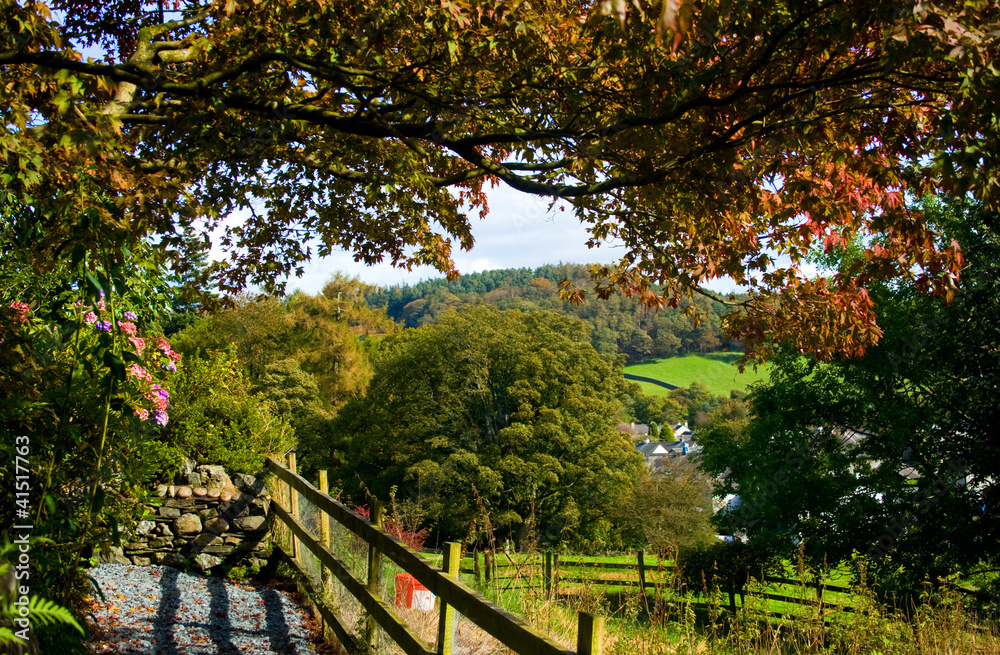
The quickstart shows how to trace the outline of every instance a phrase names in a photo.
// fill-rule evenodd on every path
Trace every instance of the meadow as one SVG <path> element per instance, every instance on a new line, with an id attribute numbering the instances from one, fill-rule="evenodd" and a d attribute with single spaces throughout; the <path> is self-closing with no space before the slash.
<path id="1" fill-rule="evenodd" d="M 652 378 L 677 386 L 686 387 L 695 382 L 703 384 L 714 394 L 728 396 L 731 390 L 745 391 L 747 387 L 755 382 L 767 379 L 767 365 L 759 365 L 756 371 L 750 365 L 740 374 L 736 364 L 742 356 L 741 352 L 720 351 L 706 354 L 688 354 L 625 366 L 625 372 Z M 647 395 L 667 395 L 669 390 L 660 386 L 643 382 L 636 382 Z"/>

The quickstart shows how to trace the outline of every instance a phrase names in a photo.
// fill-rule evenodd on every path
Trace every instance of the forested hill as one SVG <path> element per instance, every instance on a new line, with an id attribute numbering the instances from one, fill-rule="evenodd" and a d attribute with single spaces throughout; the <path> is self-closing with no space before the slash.
<path id="1" fill-rule="evenodd" d="M 589 281 L 588 266 L 574 264 L 558 264 L 536 268 L 502 269 L 464 275 L 452 283 L 444 279 L 427 280 L 412 286 L 395 286 L 374 290 L 365 296 L 371 307 L 384 307 L 391 318 L 409 327 L 430 323 L 448 309 L 481 304 L 494 305 L 502 309 L 547 310 L 576 317 L 591 325 L 591 342 L 600 353 L 625 353 L 632 362 L 690 352 L 705 352 L 724 346 L 736 348 L 740 344 L 724 342 L 719 319 L 728 309 L 723 305 L 700 297 L 695 301 L 707 314 L 707 320 L 697 327 L 679 310 L 665 309 L 657 313 L 645 309 L 638 300 L 617 296 L 604 300 L 590 296 L 584 304 L 574 305 L 559 298 L 559 281 L 569 278 L 585 289 Z"/>

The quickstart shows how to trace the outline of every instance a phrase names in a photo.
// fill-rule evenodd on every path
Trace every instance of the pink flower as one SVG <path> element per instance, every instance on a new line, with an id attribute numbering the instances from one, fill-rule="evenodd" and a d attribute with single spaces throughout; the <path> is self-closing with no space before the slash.
<path id="1" fill-rule="evenodd" d="M 122 331 L 129 335 L 136 335 L 136 327 L 133 323 L 127 322 L 123 322 L 118 324 Z"/>
<path id="2" fill-rule="evenodd" d="M 19 322 L 23 323 L 27 322 L 27 315 L 30 310 L 30 308 L 27 303 L 21 302 L 14 302 L 9 306 L 19 313 L 18 318 Z"/>
<path id="3" fill-rule="evenodd" d="M 149 412 L 145 409 L 137 407 L 134 410 L 135 415 L 139 417 L 141 421 L 142 420 L 148 420 Z"/>
<path id="4" fill-rule="evenodd" d="M 153 414 L 156 423 L 161 426 L 165 426 L 168 421 L 168 416 L 166 412 L 161 410 L 156 410 Z"/>
<path id="5" fill-rule="evenodd" d="M 154 403 L 157 410 L 165 412 L 169 405 L 168 401 L 169 397 L 169 392 L 159 387 L 159 385 L 154 384 L 151 391 L 147 392 L 145 396 L 150 402 Z"/>
<path id="6" fill-rule="evenodd" d="M 172 351 L 170 344 L 163 338 L 158 339 L 157 344 L 163 354 L 168 357 L 174 361 L 178 361 L 182 358 L 180 354 Z"/>
<path id="7" fill-rule="evenodd" d="M 84 319 L 87 324 L 92 324 L 97 321 L 97 317 L 94 312 L 90 311 L 85 315 Z"/>
<path id="8" fill-rule="evenodd" d="M 133 312 L 129 311 L 125 311 L 123 317 L 128 321 L 133 321 L 137 320 L 137 315 Z"/>
<path id="9" fill-rule="evenodd" d="M 130 366 L 129 371 L 131 375 L 139 379 L 147 381 L 151 381 L 152 377 L 143 367 L 136 363 L 135 363 Z"/>
<path id="10" fill-rule="evenodd" d="M 101 311 L 105 311 L 106 309 L 105 301 L 102 299 L 98 301 L 97 305 L 99 310 Z"/>
<path id="11" fill-rule="evenodd" d="M 137 355 L 141 356 L 144 349 L 146 345 L 144 339 L 137 337 L 131 336 L 127 338 L 132 344 L 136 351 Z"/>

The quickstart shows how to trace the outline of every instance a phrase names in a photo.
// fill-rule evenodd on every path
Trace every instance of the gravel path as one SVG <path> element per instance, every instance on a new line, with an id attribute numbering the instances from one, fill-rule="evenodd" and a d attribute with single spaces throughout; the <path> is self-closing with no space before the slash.
<path id="1" fill-rule="evenodd" d="M 314 655 L 318 652 L 310 644 L 304 615 L 286 593 L 265 586 L 257 587 L 236 584 L 224 579 L 191 575 L 171 567 L 103 564 L 89 571 L 105 595 L 104 603 L 96 593 L 94 612 L 100 632 L 89 648 L 94 655 L 180 655 L 281 654 Z"/>

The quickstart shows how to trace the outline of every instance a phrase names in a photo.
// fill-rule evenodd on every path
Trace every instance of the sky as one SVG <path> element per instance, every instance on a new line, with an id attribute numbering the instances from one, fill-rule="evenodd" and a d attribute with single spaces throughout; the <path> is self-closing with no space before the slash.
<path id="1" fill-rule="evenodd" d="M 620 244 L 608 243 L 590 250 L 585 244 L 589 236 L 585 228 L 569 211 L 549 210 L 546 200 L 502 186 L 487 190 L 490 212 L 484 220 L 476 214 L 471 219 L 475 245 L 471 251 L 456 250 L 454 257 L 458 271 L 462 274 L 504 268 L 536 268 L 547 264 L 570 263 L 613 263 L 625 252 Z M 412 285 L 424 280 L 444 276 L 431 267 L 419 267 L 410 272 L 384 264 L 369 266 L 355 262 L 349 253 L 341 252 L 325 258 L 315 260 L 306 266 L 303 277 L 289 279 L 288 292 L 297 289 L 312 294 L 320 292 L 325 283 L 338 271 L 360 278 L 364 282 L 385 286 L 400 284 Z"/>

